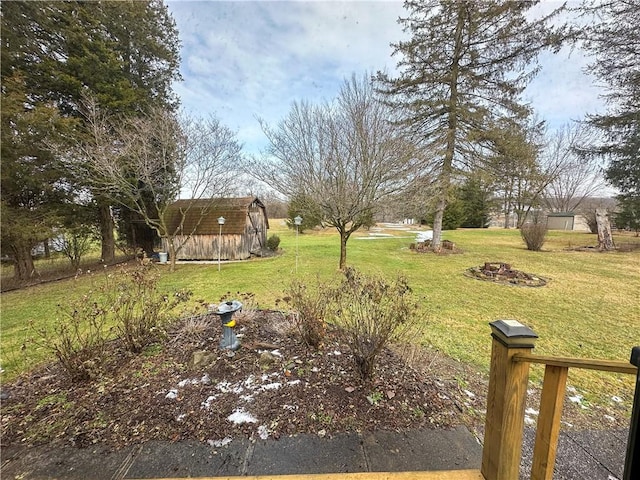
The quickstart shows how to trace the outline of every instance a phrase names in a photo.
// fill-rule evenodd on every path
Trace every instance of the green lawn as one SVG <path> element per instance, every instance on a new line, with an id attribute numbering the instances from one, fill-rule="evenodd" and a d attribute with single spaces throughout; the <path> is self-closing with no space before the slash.
<path id="1" fill-rule="evenodd" d="M 445 233 L 444 237 L 455 242 L 464 253 L 447 255 L 418 254 L 408 248 L 415 235 L 398 230 L 387 230 L 395 237 L 367 239 L 368 231 L 357 232 L 348 242 L 347 263 L 364 271 L 393 276 L 402 273 L 407 277 L 428 316 L 428 323 L 421 341 L 453 357 L 488 370 L 491 343 L 489 322 L 498 319 L 516 319 L 531 327 L 540 336 L 535 352 L 542 354 L 612 359 L 627 361 L 632 347 L 640 343 L 640 251 L 604 253 L 566 250 L 570 247 L 597 244 L 595 235 L 569 232 L 551 232 L 543 252 L 527 252 L 517 230 L 459 230 Z M 339 276 L 338 266 L 339 246 L 337 234 L 332 231 L 306 232 L 297 237 L 277 220 L 272 220 L 270 234 L 277 233 L 281 238 L 282 254 L 276 257 L 224 264 L 218 273 L 217 264 L 180 264 L 172 274 L 165 265 L 157 267 L 166 270 L 161 282 L 164 287 L 190 288 L 195 298 L 217 303 L 228 292 L 253 292 L 262 308 L 274 308 L 292 278 L 296 276 L 311 283 Z M 99 273 L 2 294 L 1 311 L 2 347 L 1 360 L 5 378 L 11 378 L 44 358 L 44 353 L 29 344 L 29 322 L 55 322 L 56 305 L 87 291 L 103 275 Z M 541 275 L 550 281 L 542 288 L 509 287 L 471 279 L 464 276 L 463 271 L 486 261 L 505 261 L 520 270 Z M 587 398 L 616 395 L 630 397 L 632 386 L 631 376 L 579 372 L 571 374 L 570 382 L 582 390 Z M 628 235 L 616 241 L 640 242 L 637 238 Z M 541 373 L 534 369 L 533 378 L 538 381 Z M 298 247 L 298 267 L 296 273 L 296 242 Z"/>

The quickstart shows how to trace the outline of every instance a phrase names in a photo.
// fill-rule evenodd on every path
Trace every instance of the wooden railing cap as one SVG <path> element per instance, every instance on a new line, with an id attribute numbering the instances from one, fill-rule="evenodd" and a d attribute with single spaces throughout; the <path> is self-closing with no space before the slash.
<path id="1" fill-rule="evenodd" d="M 516 320 L 501 319 L 490 323 L 492 330 L 492 336 L 508 348 L 533 348 L 535 341 L 538 337 L 536 333 L 528 327 Z"/>

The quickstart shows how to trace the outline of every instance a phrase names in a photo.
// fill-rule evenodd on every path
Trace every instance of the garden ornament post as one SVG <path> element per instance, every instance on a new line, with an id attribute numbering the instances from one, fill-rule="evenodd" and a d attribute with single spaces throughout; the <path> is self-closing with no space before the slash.
<path id="1" fill-rule="evenodd" d="M 295 269 L 297 275 L 298 267 L 298 236 L 299 228 L 303 221 L 302 217 L 298 215 L 294 219 L 294 223 L 296 227 L 296 256 Z"/>
<path id="2" fill-rule="evenodd" d="M 219 226 L 218 248 L 218 271 L 220 271 L 221 265 L 221 255 L 222 233 L 222 228 L 225 223 L 225 218 L 222 216 L 217 219 Z"/>
<path id="3" fill-rule="evenodd" d="M 240 342 L 235 333 L 234 329 L 236 325 L 236 320 L 233 319 L 233 314 L 242 309 L 242 303 L 236 300 L 220 303 L 214 313 L 220 317 L 223 333 L 220 343 L 220 349 L 226 350 L 231 354 L 240 348 Z"/>

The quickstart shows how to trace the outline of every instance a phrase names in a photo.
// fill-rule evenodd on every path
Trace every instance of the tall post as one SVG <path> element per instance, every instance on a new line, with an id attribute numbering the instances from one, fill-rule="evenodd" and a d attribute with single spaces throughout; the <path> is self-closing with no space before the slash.
<path id="1" fill-rule="evenodd" d="M 630 480 L 640 478 L 640 346 L 636 346 L 632 350 L 630 362 L 638 368 L 632 413 L 628 440 L 623 480 Z"/>
<path id="2" fill-rule="evenodd" d="M 219 230 L 218 252 L 218 270 L 220 273 L 221 267 L 221 244 L 222 240 L 221 239 L 222 226 L 223 226 L 225 222 L 225 218 L 222 216 L 218 218 Z"/>
<path id="3" fill-rule="evenodd" d="M 297 275 L 298 269 L 298 239 L 299 227 L 302 223 L 303 218 L 298 215 L 294 219 L 294 223 L 296 226 L 296 252 L 295 267 L 295 271 Z"/>
<path id="4" fill-rule="evenodd" d="M 486 480 L 511 480 L 519 478 L 519 470 L 524 424 L 525 405 L 529 371 L 529 363 L 513 361 L 513 355 L 530 353 L 538 336 L 529 328 L 514 320 L 498 320 L 491 323 L 492 333 L 492 347 L 485 430 L 481 471 Z"/>

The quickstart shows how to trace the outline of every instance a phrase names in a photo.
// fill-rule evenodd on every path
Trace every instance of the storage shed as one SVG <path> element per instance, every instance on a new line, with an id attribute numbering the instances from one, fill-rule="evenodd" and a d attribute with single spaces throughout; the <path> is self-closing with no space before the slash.
<path id="1" fill-rule="evenodd" d="M 169 207 L 169 225 L 172 230 L 178 229 L 186 234 L 194 232 L 177 254 L 177 260 L 217 260 L 219 252 L 221 260 L 240 260 L 249 258 L 253 254 L 259 254 L 266 245 L 268 222 L 265 205 L 257 197 L 188 200 L 178 200 Z M 177 244 L 183 243 L 184 235 L 176 237 Z M 218 217 L 224 217 L 225 221 L 221 227 L 218 222 Z M 163 238 L 163 248 L 168 251 L 167 241 Z"/>
<path id="2" fill-rule="evenodd" d="M 549 213 L 547 216 L 547 228 L 550 230 L 574 230 L 575 214 L 572 212 L 560 212 L 556 213 Z"/>

